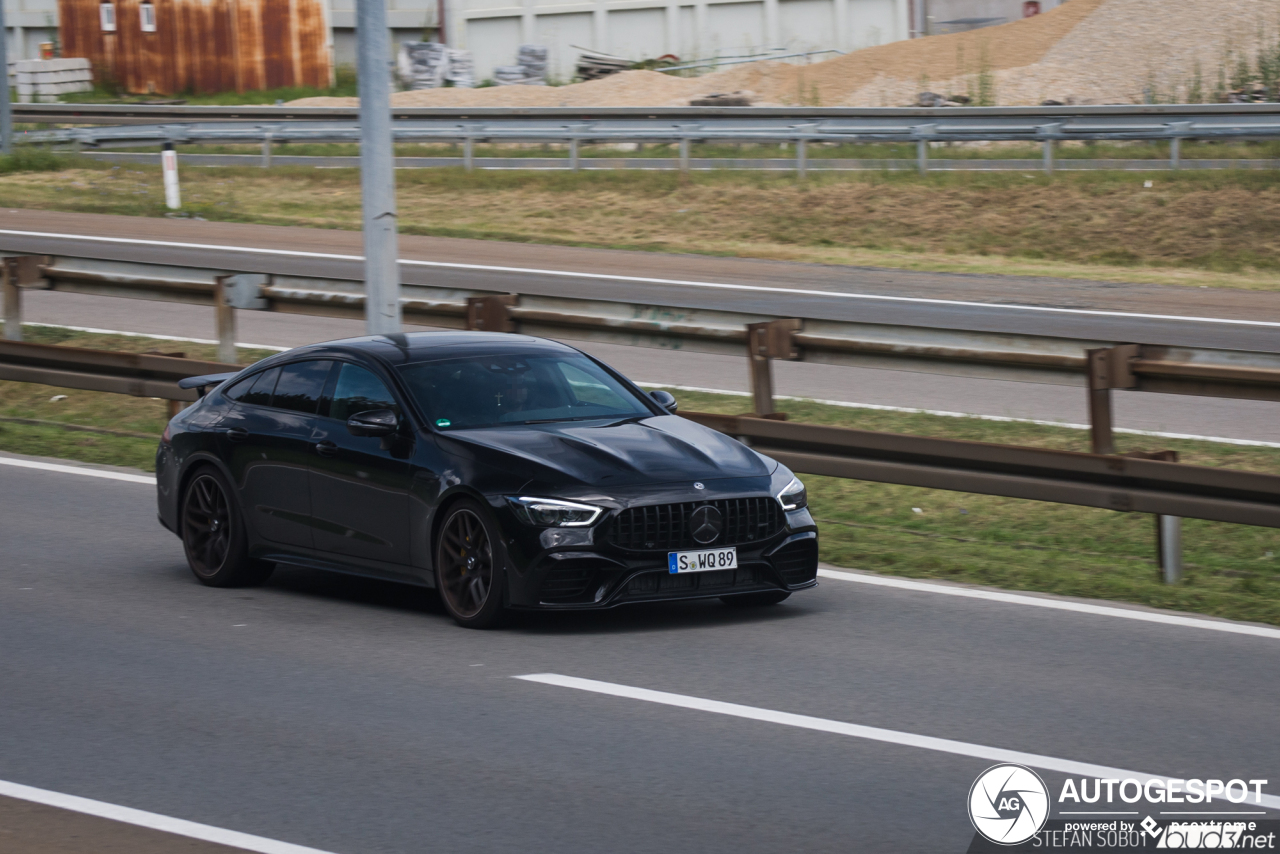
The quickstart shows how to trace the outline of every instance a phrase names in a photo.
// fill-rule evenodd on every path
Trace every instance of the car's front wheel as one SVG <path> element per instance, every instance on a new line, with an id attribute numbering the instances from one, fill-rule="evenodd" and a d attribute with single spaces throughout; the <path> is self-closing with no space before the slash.
<path id="1" fill-rule="evenodd" d="M 439 530 L 436 551 L 435 572 L 437 585 L 444 607 L 459 625 L 470 628 L 489 628 L 499 625 L 506 615 L 504 603 L 505 577 L 496 547 L 497 528 L 487 511 L 477 502 L 468 499 L 451 506 Z"/>
<path id="2" fill-rule="evenodd" d="M 203 584 L 215 587 L 251 586 L 262 583 L 274 571 L 274 564 L 249 557 L 245 525 L 230 485 L 219 471 L 211 467 L 205 467 L 196 472 L 189 481 L 183 494 L 181 523 L 184 548 L 189 566 L 197 579 Z"/>

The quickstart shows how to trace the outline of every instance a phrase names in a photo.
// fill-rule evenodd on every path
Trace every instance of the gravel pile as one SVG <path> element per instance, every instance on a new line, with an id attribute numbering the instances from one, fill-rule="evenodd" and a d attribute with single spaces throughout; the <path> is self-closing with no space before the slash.
<path id="1" fill-rule="evenodd" d="M 1198 62 L 1206 96 L 1217 87 L 1220 68 L 1230 77 L 1231 55 L 1252 57 L 1261 39 L 1274 42 L 1280 30 L 1280 4 L 1272 0 L 1071 0 L 1044 14 L 991 28 L 882 45 L 806 66 L 769 62 L 746 64 L 696 78 L 682 78 L 650 71 L 627 71 L 589 82 L 560 87 L 507 86 L 472 90 L 438 89 L 397 93 L 391 97 L 395 106 L 678 106 L 717 92 L 751 91 L 756 105 L 877 106 L 911 106 L 923 90 L 956 96 L 976 93 L 984 70 L 994 83 L 997 104 L 1037 104 L 1048 98 L 1065 103 L 1129 103 L 1185 97 Z M 290 105 L 340 105 L 357 103 L 356 99 L 312 98 L 295 101 Z"/>

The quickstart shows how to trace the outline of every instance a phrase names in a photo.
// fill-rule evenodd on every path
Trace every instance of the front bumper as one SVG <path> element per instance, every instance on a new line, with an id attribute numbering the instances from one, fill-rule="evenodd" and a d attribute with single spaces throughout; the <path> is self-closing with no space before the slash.
<path id="1" fill-rule="evenodd" d="M 554 543 L 535 552 L 509 541 L 510 564 L 508 574 L 509 605 L 514 608 L 552 610 L 585 610 L 609 608 L 628 603 L 714 598 L 741 593 L 800 590 L 815 586 L 818 561 L 818 532 L 807 509 L 785 514 L 786 524 L 779 533 L 762 542 L 738 546 L 738 565 L 736 569 L 674 574 L 668 571 L 667 551 L 636 551 L 619 549 L 607 543 L 572 545 Z"/>

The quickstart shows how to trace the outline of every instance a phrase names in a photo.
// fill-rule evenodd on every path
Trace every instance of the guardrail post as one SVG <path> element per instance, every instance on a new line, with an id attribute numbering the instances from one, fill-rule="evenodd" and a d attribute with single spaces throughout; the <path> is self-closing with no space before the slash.
<path id="1" fill-rule="evenodd" d="M 1127 344 L 1109 348 L 1086 350 L 1087 363 L 1092 452 L 1096 454 L 1115 454 L 1113 430 L 1114 425 L 1111 390 L 1115 388 L 1136 388 L 1137 380 L 1131 368 L 1131 361 L 1138 356 L 1140 346 Z"/>
<path id="2" fill-rule="evenodd" d="M 577 172 L 580 168 L 580 149 L 579 151 L 580 141 L 577 137 L 572 137 L 569 142 L 569 159 L 571 171 Z"/>
<path id="3" fill-rule="evenodd" d="M 237 361 L 235 341 L 236 337 L 236 311 L 228 293 L 229 285 L 228 280 L 233 277 L 224 276 L 216 278 L 215 293 L 215 305 L 217 349 L 217 360 L 225 364 L 235 364 Z"/>
<path id="4" fill-rule="evenodd" d="M 1180 146 L 1181 138 L 1174 136 L 1170 142 L 1170 165 L 1172 170 L 1180 170 Z"/>
<path id="5" fill-rule="evenodd" d="M 690 170 L 690 140 L 686 137 L 679 140 L 679 169 L 681 173 L 688 173 Z"/>
<path id="6" fill-rule="evenodd" d="M 747 325 L 747 335 L 750 378 L 755 414 L 762 417 L 775 416 L 773 383 L 771 359 L 795 360 L 800 358 L 800 353 L 795 341 L 795 335 L 802 327 L 802 321 L 797 319 L 783 319 Z"/>
<path id="7" fill-rule="evenodd" d="M 519 296 L 515 294 L 467 297 L 466 328 L 470 330 L 497 332 L 516 332 L 515 320 L 511 317 L 510 308 L 518 304 Z"/>
<path id="8" fill-rule="evenodd" d="M 1173 585 L 1182 579 L 1181 518 L 1176 516 L 1156 515 L 1156 524 L 1158 559 L 1164 582 Z"/>
<path id="9" fill-rule="evenodd" d="M 22 341 L 22 302 L 21 287 L 38 283 L 42 277 L 40 266 L 48 262 L 46 256 L 11 256 L 3 259 L 3 268 L 0 275 L 3 293 L 4 311 L 4 336 L 5 340 Z"/>
<path id="10" fill-rule="evenodd" d="M 468 172 L 472 171 L 474 167 L 474 137 L 468 136 L 463 139 L 463 162 L 464 170 Z"/>
<path id="11" fill-rule="evenodd" d="M 928 141 L 920 138 L 917 142 L 917 163 L 919 174 L 926 175 L 929 170 L 929 158 Z"/>
<path id="12" fill-rule="evenodd" d="M 796 142 L 796 171 L 798 179 L 803 179 L 806 177 L 807 165 L 807 141 L 799 138 Z"/>
<path id="13" fill-rule="evenodd" d="M 264 135 L 262 143 L 261 154 L 261 168 L 270 168 L 272 164 L 272 158 L 273 150 L 272 145 L 273 133 L 267 130 Z"/>
<path id="14" fill-rule="evenodd" d="M 1043 143 L 1043 167 L 1046 175 L 1052 175 L 1054 171 L 1054 148 L 1055 140 L 1045 140 Z"/>

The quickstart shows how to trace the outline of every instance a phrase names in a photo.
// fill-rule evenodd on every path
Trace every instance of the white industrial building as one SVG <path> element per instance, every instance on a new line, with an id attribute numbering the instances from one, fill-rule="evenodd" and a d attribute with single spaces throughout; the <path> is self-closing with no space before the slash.
<path id="1" fill-rule="evenodd" d="M 554 81 L 570 81 L 581 47 L 638 61 L 672 55 L 685 62 L 772 51 L 783 53 L 828 50 L 848 51 L 918 36 L 1011 21 L 1027 12 L 1027 0 L 694 0 L 387 0 L 391 42 L 423 40 L 437 33 L 443 9 L 445 39 L 452 47 L 468 49 L 474 54 L 477 80 L 491 77 L 494 67 L 513 64 L 519 44 L 543 44 L 549 47 L 549 74 Z M 57 0 L 4 0 L 10 61 L 39 57 L 39 43 L 54 40 L 57 20 Z M 335 62 L 355 64 L 355 0 L 329 0 Z M 1066 0 L 1031 0 L 1043 12 Z"/>

